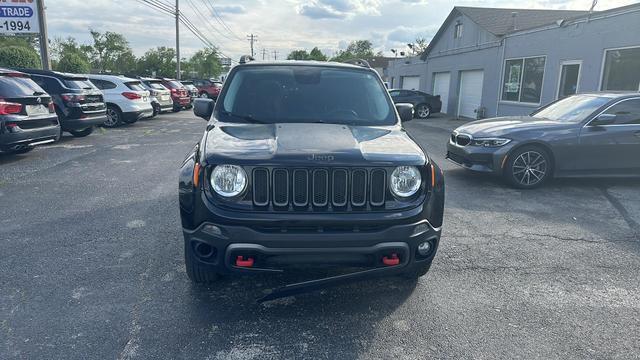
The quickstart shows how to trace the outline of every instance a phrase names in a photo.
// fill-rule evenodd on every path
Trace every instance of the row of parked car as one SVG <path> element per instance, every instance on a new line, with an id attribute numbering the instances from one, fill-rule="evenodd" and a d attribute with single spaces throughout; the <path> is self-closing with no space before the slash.
<path id="1" fill-rule="evenodd" d="M 171 111 L 175 112 L 191 108 L 196 97 L 216 99 L 222 86 L 220 82 L 209 80 L 180 81 L 166 78 L 129 77 L 114 75 L 84 75 L 32 69 L 10 69 L 0 68 L 0 152 L 9 153 L 25 153 L 31 151 L 35 146 L 54 142 L 60 139 L 63 132 L 68 132 L 76 137 L 89 136 L 97 125 L 110 128 L 134 123 L 141 119 L 154 117 L 162 113 Z"/>

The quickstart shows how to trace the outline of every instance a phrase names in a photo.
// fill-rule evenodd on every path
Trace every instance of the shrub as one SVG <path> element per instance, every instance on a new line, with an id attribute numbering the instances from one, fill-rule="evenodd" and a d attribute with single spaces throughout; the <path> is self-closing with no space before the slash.
<path id="1" fill-rule="evenodd" d="M 9 46 L 0 48 L 0 66 L 9 67 L 15 67 L 36 68 L 40 66 L 40 58 L 36 51 L 28 47 L 16 46 Z"/>
<path id="2" fill-rule="evenodd" d="M 70 54 L 65 54 L 61 57 L 56 66 L 56 70 L 64 72 L 75 73 L 88 73 L 90 70 L 90 65 L 88 61 L 78 54 L 72 53 L 68 53 Z"/>

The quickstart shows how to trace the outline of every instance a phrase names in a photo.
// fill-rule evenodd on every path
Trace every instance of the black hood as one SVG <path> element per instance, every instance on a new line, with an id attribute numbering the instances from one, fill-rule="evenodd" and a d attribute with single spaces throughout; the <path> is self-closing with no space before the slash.
<path id="1" fill-rule="evenodd" d="M 216 127 L 208 132 L 206 142 L 205 155 L 207 163 L 217 163 L 228 162 L 236 164 L 286 165 L 293 164 L 304 166 L 315 164 L 323 166 L 358 165 L 422 165 L 426 163 L 425 155 L 419 146 L 403 131 L 396 127 L 367 127 L 327 124 L 292 123 L 288 124 L 240 124 L 218 123 Z"/>
<path id="2" fill-rule="evenodd" d="M 557 130 L 576 126 L 576 124 L 570 124 L 553 120 L 528 116 L 514 116 L 512 117 L 503 117 L 480 120 L 466 124 L 456 129 L 457 132 L 471 135 L 475 137 L 490 137 L 507 136 L 511 134 L 527 131 L 553 130 Z"/>

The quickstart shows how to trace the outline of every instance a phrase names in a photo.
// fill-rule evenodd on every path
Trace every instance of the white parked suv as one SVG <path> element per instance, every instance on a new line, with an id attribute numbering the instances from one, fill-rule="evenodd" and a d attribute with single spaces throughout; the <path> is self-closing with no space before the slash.
<path id="1" fill-rule="evenodd" d="M 140 80 L 122 76 L 108 75 L 97 75 L 91 74 L 85 76 L 103 92 L 105 101 L 107 105 L 107 118 L 104 123 L 104 127 L 114 127 L 125 123 L 129 124 L 134 123 L 140 119 L 146 118 L 154 116 L 154 112 L 151 102 L 149 91 L 145 89 Z"/>

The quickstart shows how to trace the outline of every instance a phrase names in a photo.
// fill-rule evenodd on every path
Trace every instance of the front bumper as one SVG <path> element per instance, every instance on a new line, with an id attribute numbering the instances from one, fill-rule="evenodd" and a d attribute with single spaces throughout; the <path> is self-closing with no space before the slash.
<path id="1" fill-rule="evenodd" d="M 501 147 L 497 147 L 465 146 L 458 146 L 450 141 L 447 146 L 447 151 L 446 158 L 457 165 L 469 170 L 478 172 L 489 173 L 502 174 L 504 163 L 509 152 L 513 146 L 511 143 Z"/>
<path id="2" fill-rule="evenodd" d="M 193 230 L 183 229 L 186 246 L 190 246 L 196 260 L 220 273 L 243 272 L 276 272 L 291 268 L 324 267 L 357 267 L 369 269 L 388 267 L 383 262 L 383 257 L 396 253 L 400 262 L 395 268 L 409 268 L 423 266 L 433 259 L 436 253 L 442 229 L 433 227 L 425 220 L 416 223 L 397 225 L 374 231 L 282 231 L 264 231 L 248 226 L 219 225 L 205 222 Z M 256 262 L 250 267 L 236 266 L 237 257 L 252 258 Z M 432 249 L 426 256 L 419 255 L 418 244 L 429 241 Z M 203 244 L 208 245 L 206 253 L 198 252 L 197 248 Z"/>

